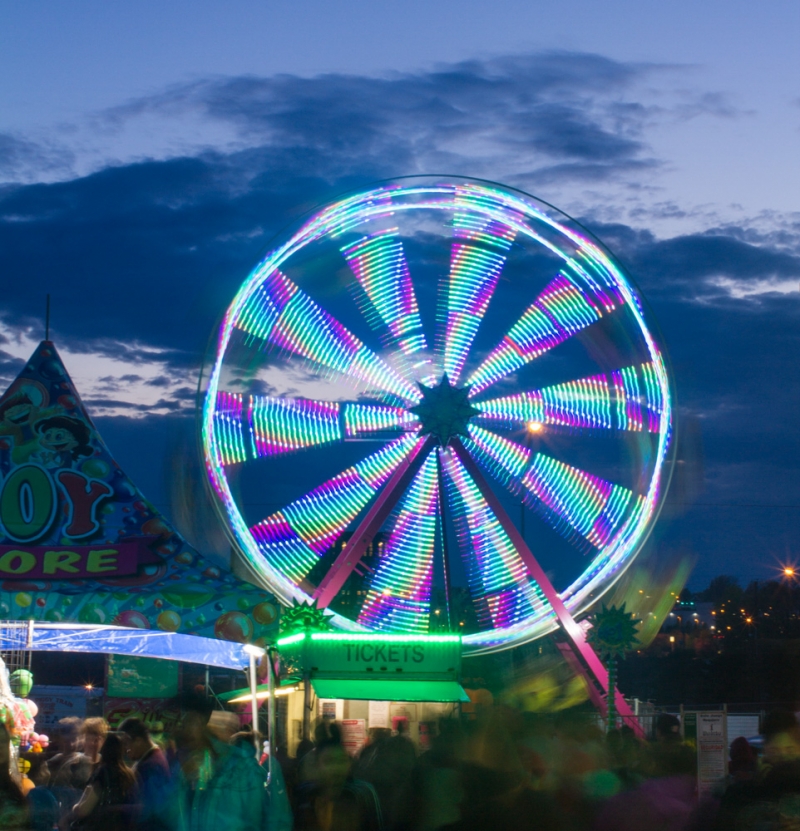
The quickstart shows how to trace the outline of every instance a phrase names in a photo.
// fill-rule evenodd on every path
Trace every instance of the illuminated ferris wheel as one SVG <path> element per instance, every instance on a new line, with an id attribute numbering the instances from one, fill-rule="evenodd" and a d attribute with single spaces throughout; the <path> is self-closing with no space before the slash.
<path id="1" fill-rule="evenodd" d="M 392 181 L 329 205 L 283 236 L 246 280 L 224 317 L 206 380 L 202 425 L 207 471 L 233 536 L 253 576 L 286 603 L 315 600 L 340 630 L 426 633 L 433 625 L 435 610 L 456 605 L 466 653 L 473 654 L 501 649 L 543 636 L 586 610 L 614 583 L 640 550 L 658 514 L 671 465 L 672 397 L 666 362 L 639 294 L 611 255 L 575 222 L 542 201 L 498 185 L 465 179 L 415 177 Z"/>

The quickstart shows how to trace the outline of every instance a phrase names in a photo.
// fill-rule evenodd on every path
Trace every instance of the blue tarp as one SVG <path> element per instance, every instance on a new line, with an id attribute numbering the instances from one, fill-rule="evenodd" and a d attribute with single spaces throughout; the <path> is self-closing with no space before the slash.
<path id="1" fill-rule="evenodd" d="M 3 622 L 0 626 L 0 651 L 23 650 L 115 654 L 167 659 L 240 670 L 244 670 L 249 664 L 249 656 L 240 643 L 168 632 L 111 626 L 46 623 L 15 623 Z"/>

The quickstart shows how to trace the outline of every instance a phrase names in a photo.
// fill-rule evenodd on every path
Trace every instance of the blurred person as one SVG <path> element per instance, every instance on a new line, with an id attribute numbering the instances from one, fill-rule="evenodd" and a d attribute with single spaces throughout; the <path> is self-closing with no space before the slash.
<path id="1" fill-rule="evenodd" d="M 181 814 L 182 831 L 261 831 L 268 825 L 268 810 L 265 773 L 256 760 L 254 747 L 247 748 L 225 743 L 214 736 L 207 726 L 214 709 L 208 699 L 198 693 L 188 693 L 178 699 L 183 714 L 175 733 L 177 765 L 174 771 L 180 795 L 178 802 Z"/>
<path id="2" fill-rule="evenodd" d="M 761 732 L 764 738 L 764 761 L 766 765 L 771 766 L 797 761 L 800 757 L 800 726 L 794 713 L 782 711 L 773 711 L 765 717 Z"/>
<path id="3" fill-rule="evenodd" d="M 511 709 L 494 709 L 469 725 L 458 749 L 458 777 L 440 775 L 441 786 L 456 788 L 455 795 L 435 794 L 436 802 L 440 810 L 460 795 L 459 820 L 447 827 L 457 831 L 482 831 L 486 829 L 514 829 L 518 831 L 552 831 L 574 828 L 576 816 L 582 815 L 580 795 L 577 790 L 570 793 L 571 804 L 564 804 L 558 817 L 556 804 L 551 795 L 533 788 L 517 743 L 524 728 L 522 716 Z"/>
<path id="4" fill-rule="evenodd" d="M 170 831 L 177 826 L 176 807 L 173 800 L 172 776 L 165 754 L 152 738 L 147 725 L 140 719 L 131 717 L 122 722 L 118 730 L 125 742 L 127 758 L 132 762 L 137 781 L 140 805 L 137 820 L 137 831 Z"/>
<path id="5" fill-rule="evenodd" d="M 108 733 L 108 723 L 102 717 L 93 717 L 85 720 L 82 725 L 80 732 L 82 743 L 82 750 L 83 754 L 88 760 L 91 765 L 92 773 L 100 762 L 100 751 Z"/>
<path id="6" fill-rule="evenodd" d="M 94 772 L 79 801 L 60 823 L 62 831 L 126 831 L 134 831 L 137 818 L 138 795 L 135 775 L 125 762 L 125 744 L 118 734 L 108 733 L 100 751 L 100 763 Z"/>
<path id="7" fill-rule="evenodd" d="M 293 824 L 293 815 L 284 778 L 282 766 L 276 755 L 271 775 L 267 775 L 267 824 L 264 831 L 291 831 Z M 262 740 L 261 733 L 254 736 L 253 731 L 240 731 L 232 737 L 231 743 L 241 749 L 244 754 L 252 753 L 264 771 L 268 772 L 270 743 Z M 265 749 L 259 758 L 256 748 L 256 740 Z"/>
<path id="8" fill-rule="evenodd" d="M 0 721 L 0 828 L 4 831 L 27 831 L 30 827 L 26 799 L 20 787 L 11 775 L 12 756 L 11 751 L 10 735 L 4 723 Z"/>
<path id="9" fill-rule="evenodd" d="M 334 723 L 328 727 L 328 737 L 320 742 L 312 753 L 306 755 L 304 770 L 305 780 L 298 785 L 296 799 L 295 828 L 299 831 L 384 831 L 380 804 L 374 788 L 368 783 L 353 777 L 351 773 L 352 761 L 342 745 L 339 727 Z"/>
<path id="10" fill-rule="evenodd" d="M 88 783 L 92 773 L 92 765 L 88 758 L 79 751 L 80 740 L 83 721 L 76 717 L 66 717 L 58 721 L 55 740 L 58 752 L 49 759 L 50 780 L 49 786 L 59 805 L 61 817 L 65 817 L 72 809 Z"/>
<path id="11" fill-rule="evenodd" d="M 57 826 L 59 818 L 59 808 L 57 800 L 48 787 L 50 776 L 48 762 L 41 753 L 36 754 L 30 754 L 28 758 L 31 766 L 28 775 L 34 786 L 27 794 L 26 798 L 32 831 L 50 831 Z"/>
<path id="12" fill-rule="evenodd" d="M 755 777 L 733 783 L 724 793 L 714 829 L 718 831 L 755 831 L 800 828 L 800 727 L 793 712 L 773 711 L 765 717 L 761 731 L 764 737 L 764 766 Z"/>
<path id="13" fill-rule="evenodd" d="M 756 751 L 745 738 L 740 736 L 731 743 L 729 751 L 730 760 L 728 765 L 729 775 L 732 782 L 749 781 L 754 780 L 758 772 L 758 757 Z"/>
<path id="14" fill-rule="evenodd" d="M 238 715 L 232 712 L 215 710 L 212 712 L 208 722 L 208 730 L 220 741 L 226 743 L 233 743 L 233 737 L 241 733 L 241 724 Z"/>
<path id="15" fill-rule="evenodd" d="M 398 732 L 395 737 L 387 730 L 373 733 L 373 741 L 363 749 L 353 767 L 353 773 L 356 778 L 367 782 L 373 786 L 377 794 L 386 829 L 393 829 L 399 824 L 404 815 L 404 809 L 408 802 L 408 793 L 416 760 L 416 750 L 413 743 L 406 734 L 407 723 L 400 721 L 398 725 Z"/>
<path id="16" fill-rule="evenodd" d="M 596 831 L 686 831 L 696 826 L 697 817 L 696 802 L 696 758 L 693 750 L 683 742 L 680 733 L 680 722 L 674 715 L 663 713 L 657 717 L 655 725 L 655 742 L 644 748 L 642 770 L 648 776 L 640 784 L 609 799 L 599 810 L 595 824 Z"/>
<path id="17" fill-rule="evenodd" d="M 81 790 L 85 787 L 92 773 L 91 761 L 80 751 L 83 721 L 76 717 L 67 717 L 60 720 L 57 727 L 57 743 L 59 752 L 49 759 L 49 767 L 51 775 L 51 785 L 55 787 L 66 787 Z"/>

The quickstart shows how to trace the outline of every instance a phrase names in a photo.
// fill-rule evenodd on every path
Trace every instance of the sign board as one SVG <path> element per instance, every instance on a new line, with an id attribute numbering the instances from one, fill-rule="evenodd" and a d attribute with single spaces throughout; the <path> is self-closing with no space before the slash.
<path id="1" fill-rule="evenodd" d="M 460 671 L 461 653 L 461 639 L 457 636 L 410 636 L 310 633 L 283 639 L 278 642 L 282 664 L 290 674 L 302 675 L 310 670 L 313 678 L 347 678 L 354 679 L 380 676 L 400 680 L 407 677 L 431 680 L 457 680 Z"/>
<path id="2" fill-rule="evenodd" d="M 112 730 L 117 729 L 125 719 L 134 717 L 144 721 L 157 741 L 163 732 L 170 733 L 180 718 L 180 713 L 178 709 L 172 709 L 165 701 L 157 699 L 133 698 L 112 698 L 106 697 L 104 704 L 104 715 Z"/>
<path id="3" fill-rule="evenodd" d="M 390 702 L 386 701 L 373 701 L 369 701 L 368 720 L 370 728 L 387 728 L 390 726 L 389 721 L 389 710 Z"/>
<path id="4" fill-rule="evenodd" d="M 353 756 L 357 755 L 366 743 L 366 723 L 364 719 L 345 719 L 340 722 L 342 741 L 342 746 L 349 755 Z"/>
<path id="5" fill-rule="evenodd" d="M 728 752 L 726 714 L 719 711 L 697 712 L 696 717 L 698 794 L 699 799 L 709 795 L 713 789 L 727 773 Z"/>
<path id="6" fill-rule="evenodd" d="M 108 660 L 107 681 L 107 694 L 111 697 L 136 698 L 171 698 L 177 695 L 179 666 L 175 661 L 119 655 L 110 655 Z"/>
<path id="7" fill-rule="evenodd" d="M 402 718 L 408 721 L 417 721 L 417 704 L 404 702 L 402 703 L 393 703 L 391 706 L 391 719 Z"/>
<path id="8" fill-rule="evenodd" d="M 328 699 L 318 698 L 318 717 L 326 721 L 337 721 L 342 719 L 344 715 L 344 702 L 340 699 Z"/>
<path id="9" fill-rule="evenodd" d="M 62 718 L 77 717 L 81 719 L 101 713 L 102 689 L 88 689 L 78 686 L 56 685 L 44 685 L 34 684 L 29 697 L 37 704 L 36 728 L 38 732 L 53 735 L 56 726 Z"/>

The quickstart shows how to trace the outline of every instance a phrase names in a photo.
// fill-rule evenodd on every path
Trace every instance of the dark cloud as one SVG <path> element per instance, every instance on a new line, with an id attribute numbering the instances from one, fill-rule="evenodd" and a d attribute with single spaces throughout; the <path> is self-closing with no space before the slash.
<path id="1" fill-rule="evenodd" d="M 44 178 L 57 174 L 63 175 L 69 171 L 74 161 L 73 153 L 63 148 L 48 147 L 25 138 L 7 133 L 0 133 L 0 181 L 26 181 L 29 177 Z"/>
<path id="2" fill-rule="evenodd" d="M 154 378 L 150 379 L 145 382 L 147 386 L 160 387 L 169 387 L 172 383 L 170 378 L 164 375 L 161 375 Z"/>
<path id="3" fill-rule="evenodd" d="M 600 56 L 560 53 L 464 63 L 384 78 L 344 76 L 215 79 L 181 87 L 106 114 L 109 127 L 149 112 L 172 113 L 189 110 L 234 127 L 242 139 L 240 150 L 107 167 L 83 178 L 47 184 L 6 186 L 0 193 L 0 271 L 4 276 L 0 316 L 17 331 L 40 331 L 45 293 L 53 294 L 53 328 L 60 346 L 125 362 L 133 371 L 100 379 L 111 392 L 159 372 L 147 385 L 166 390 L 154 407 L 96 396 L 85 402 L 103 413 L 130 412 L 132 421 L 154 411 L 182 416 L 194 406 L 194 380 L 220 315 L 277 230 L 333 195 L 385 177 L 433 170 L 481 176 L 497 170 L 509 183 L 532 188 L 541 183 L 634 183 L 662 163 L 647 145 L 647 124 L 665 113 L 636 99 L 634 89 L 654 68 L 611 61 Z M 706 499 L 718 503 L 758 498 L 800 503 L 796 474 L 800 453 L 794 428 L 799 404 L 795 378 L 800 328 L 800 295 L 787 293 L 790 282 L 800 283 L 800 221 L 762 217 L 758 226 L 719 227 L 710 232 L 659 239 L 647 226 L 648 219 L 686 217 L 682 206 L 664 202 L 636 218 L 642 227 L 602 223 L 589 216 L 582 221 L 618 255 L 642 287 L 660 323 L 674 366 L 681 409 L 701 423 L 705 451 Z M 668 117 L 733 116 L 733 110 L 719 97 L 687 96 Z M 746 567 L 746 550 L 723 525 L 702 519 L 721 534 L 717 547 Z M 12 142 L 0 146 L 8 165 L 35 162 L 37 149 Z M 10 379 L 23 363 L 0 352 L 0 375 Z M 794 526 L 783 517 L 771 539 L 778 546 Z M 124 418 L 113 429 L 122 437 Z M 165 392 L 177 378 L 181 388 Z"/>

